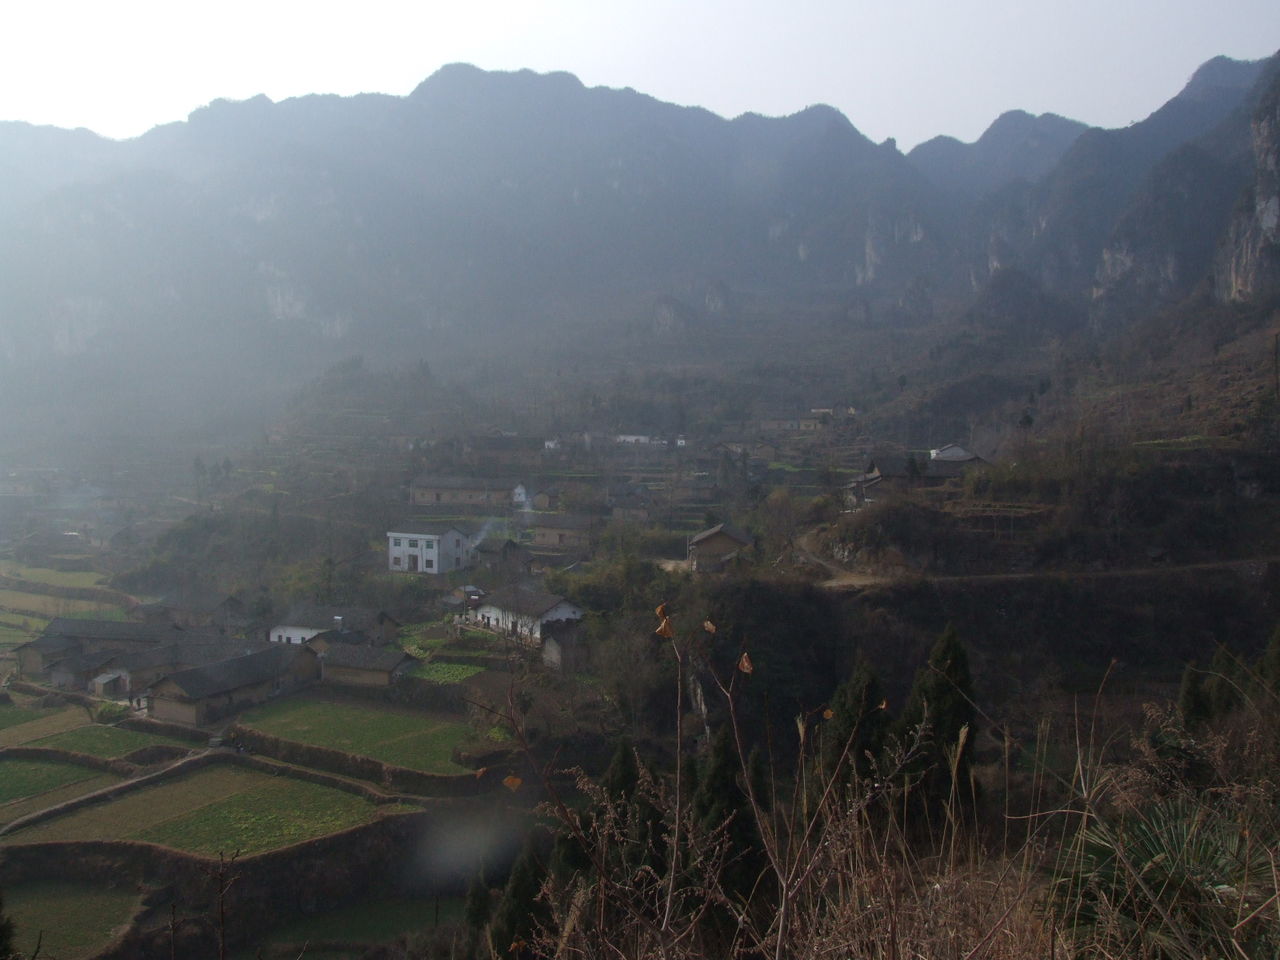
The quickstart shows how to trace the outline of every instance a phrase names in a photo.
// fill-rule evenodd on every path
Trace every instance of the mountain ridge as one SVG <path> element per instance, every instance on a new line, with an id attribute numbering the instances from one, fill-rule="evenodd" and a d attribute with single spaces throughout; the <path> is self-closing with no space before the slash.
<path id="1" fill-rule="evenodd" d="M 0 124 L 11 176 L 0 184 L 0 356 L 13 396 L 49 396 L 67 368 L 114 384 L 147 404 L 175 389 L 196 409 L 227 391 L 211 365 L 255 384 L 234 393 L 260 399 L 344 356 L 433 356 L 461 369 L 482 370 L 499 356 L 522 356 L 530 378 L 565 351 L 611 353 L 620 337 L 656 336 L 671 350 L 689 350 L 695 330 L 707 357 L 746 349 L 742 334 L 810 336 L 812 331 L 845 330 L 851 358 L 889 324 L 906 331 L 959 324 L 991 279 L 1012 268 L 1027 280 L 999 295 L 1001 304 L 1061 303 L 1064 317 L 1109 312 L 1122 324 L 1187 294 L 1207 268 L 1259 151 L 1243 152 L 1240 113 L 1261 94 L 1243 83 L 1263 67 L 1215 59 L 1153 115 L 1126 129 L 1105 131 L 1049 114 L 1003 113 L 971 146 L 938 140 L 903 155 L 892 141 L 875 145 L 835 108 L 818 104 L 784 117 L 722 117 L 701 108 L 671 105 L 632 90 L 587 87 L 570 74 L 492 73 L 462 64 L 440 69 L 409 94 L 218 101 L 128 142 Z M 1159 231 L 1176 224 L 1179 273 L 1169 284 L 1144 279 L 1161 259 Z M 1190 150 L 1181 189 L 1151 193 L 1157 167 Z M 1189 246 L 1179 239 L 1207 223 L 1215 228 Z M 189 342 L 199 343 L 202 365 L 192 365 Z"/>

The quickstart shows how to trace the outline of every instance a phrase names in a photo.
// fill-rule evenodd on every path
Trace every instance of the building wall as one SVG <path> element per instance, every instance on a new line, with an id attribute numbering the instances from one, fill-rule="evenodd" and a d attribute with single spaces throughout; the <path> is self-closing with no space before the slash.
<path id="1" fill-rule="evenodd" d="M 277 625 L 271 629 L 268 638 L 269 642 L 297 645 L 301 645 L 324 630 L 317 628 L 293 625 Z"/>
<path id="2" fill-rule="evenodd" d="M 200 725 L 200 704 L 163 697 L 158 695 L 151 698 L 150 715 L 155 718 L 161 720 L 195 726 Z"/>
<path id="3" fill-rule="evenodd" d="M 495 505 L 505 506 L 510 504 L 511 491 L 505 489 L 467 488 L 442 488 L 426 486 L 414 486 L 411 490 L 411 502 L 418 505 L 448 504 Z"/>
<path id="4" fill-rule="evenodd" d="M 323 677 L 325 681 L 358 686 L 383 687 L 391 685 L 391 672 L 348 667 L 341 667 L 325 664 L 323 670 Z"/>
<path id="5" fill-rule="evenodd" d="M 436 575 L 470 567 L 472 559 L 470 539 L 459 531 L 450 529 L 443 534 L 413 534 L 388 531 L 388 569 L 392 572 L 418 573 Z"/>
<path id="6" fill-rule="evenodd" d="M 578 530 L 569 530 L 551 527 L 537 527 L 534 531 L 534 545 L 553 549 L 578 548 L 585 548 L 590 546 L 590 537 L 588 531 Z"/>
<path id="7" fill-rule="evenodd" d="M 723 533 L 717 534 L 691 547 L 690 552 L 691 564 L 695 570 L 702 566 L 714 565 L 720 562 L 726 555 L 745 548 L 743 544 Z"/>
<path id="8" fill-rule="evenodd" d="M 505 633 L 515 633 L 522 636 L 530 636 L 537 622 L 532 618 L 524 617 L 491 604 L 482 604 L 476 611 L 476 618 L 482 620 L 487 619 L 488 626 L 492 629 Z"/>

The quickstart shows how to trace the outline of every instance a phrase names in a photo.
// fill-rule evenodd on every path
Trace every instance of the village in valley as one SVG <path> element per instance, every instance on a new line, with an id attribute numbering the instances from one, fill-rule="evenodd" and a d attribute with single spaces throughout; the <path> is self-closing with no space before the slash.
<path id="1" fill-rule="evenodd" d="M 267 437 L 256 450 L 196 455 L 189 476 L 157 470 L 140 490 L 119 474 L 15 469 L 6 474 L 0 634 L 0 757 L 8 785 L 0 795 L 0 843 L 14 856 L 37 840 L 137 842 L 166 837 L 193 854 L 279 859 L 336 829 L 393 833 L 407 828 L 387 811 L 418 811 L 431 822 L 476 814 L 473 797 L 503 829 L 420 895 L 462 890 L 482 860 L 510 858 L 521 819 L 544 792 L 535 770 L 545 755 L 574 742 L 574 761 L 597 766 L 628 726 L 606 672 L 640 667 L 616 662 L 616 635 L 637 628 L 579 586 L 617 562 L 644 564 L 651 586 L 779 569 L 825 580 L 833 571 L 799 544 L 803 532 L 871 504 L 882 489 L 951 483 L 981 459 L 954 445 L 913 455 L 870 446 L 851 408 L 826 407 L 766 418 L 711 436 L 585 433 L 537 439 L 498 431 L 434 443 L 415 438 Z M 308 801 L 296 791 L 354 796 L 345 817 L 302 822 L 279 806 Z M 164 939 L 163 910 L 145 908 L 120 930 L 122 956 Z M 310 557 L 272 545 L 289 563 L 256 563 L 251 541 L 266 529 L 311 545 Z M 216 808 L 251 802 L 270 826 L 245 833 Z M 180 543 L 193 529 L 237 527 L 237 541 Z M 237 936 L 271 936 L 271 924 L 258 918 Z M 272 800 L 263 776 L 293 785 Z M 173 550 L 197 551 L 175 570 Z M 402 857 L 397 854 L 369 869 L 390 870 Z M 362 464 L 326 474 L 323 464 Z M 821 503 L 820 514 L 800 510 L 799 503 Z M 202 817 L 225 831 L 207 834 Z"/>
<path id="2" fill-rule="evenodd" d="M 260 590 L 218 594 L 214 583 L 188 584 L 171 599 L 116 598 L 119 619 L 97 620 L 88 615 L 54 616 L 40 629 L 17 595 L 3 609 L 11 680 L 126 705 L 135 716 L 199 727 L 226 722 L 247 707 L 313 684 L 387 689 L 429 671 L 434 662 L 480 667 L 504 656 L 540 662 L 547 669 L 580 673 L 590 662 L 582 609 L 547 587 L 546 576 L 589 568 L 601 543 L 633 541 L 668 572 L 709 574 L 787 559 L 801 521 L 766 546 L 781 550 L 772 558 L 743 521 L 763 486 L 775 481 L 805 497 L 825 493 L 838 514 L 872 502 L 879 485 L 946 482 L 982 460 L 954 443 L 919 457 L 875 453 L 857 431 L 853 412 L 826 408 L 760 420 L 750 438 L 710 442 L 632 434 L 572 436 L 545 440 L 497 434 L 463 440 L 464 459 L 484 465 L 485 472 L 417 472 L 399 498 L 377 512 L 400 515 L 376 536 L 382 548 L 347 562 L 420 581 L 414 602 L 383 605 L 321 603 L 318 596 L 273 609 L 265 620 Z M 78 518 L 84 533 L 62 534 L 44 562 L 37 534 L 9 548 L 32 564 L 53 563 L 81 575 L 113 566 L 112 545 L 144 521 L 132 515 L 121 528 L 111 496 L 101 496 Z M 8 478 L 8 498 L 32 505 L 30 523 L 58 499 L 59 478 L 23 482 L 16 472 Z M 420 637 L 423 630 L 448 637 L 450 646 L 484 635 L 483 651 L 440 654 L 402 637 Z M 209 495 L 204 509 L 223 512 L 252 493 L 238 477 L 250 469 L 242 465 L 224 491 Z M 833 467 L 839 462 L 865 465 L 860 469 Z M 14 585 L 40 588 L 17 577 Z"/>
<path id="3" fill-rule="evenodd" d="M 0 960 L 819 960 L 841 957 L 1275 960 L 1280 945 L 1280 284 L 1280 57 L 1207 60 L 1147 118 L 1112 128 L 1005 106 L 977 140 L 873 141 L 835 106 L 729 116 L 555 73 L 443 64 L 409 92 L 220 99 L 131 139 L 0 119 Z M 788 7 L 785 36 L 853 63 L 828 10 L 797 31 Z M 948 75 L 945 62 L 885 49 L 923 79 Z M 1064 90 L 1094 72 L 1072 41 Z M 1122 75 L 1158 45 L 1139 30 Z M 967 58 L 1026 72 L 1025 57 Z"/>
<path id="4" fill-rule="evenodd" d="M 49 933 L 63 952 L 114 960 L 202 950 L 219 938 L 285 957 L 329 935 L 354 957 L 394 939 L 495 935 L 478 910 L 504 910 L 503 875 L 529 853 L 527 834 L 549 803 L 576 803 L 582 777 L 616 769 L 619 749 L 671 765 L 673 736 L 696 758 L 711 752 L 721 671 L 752 672 L 757 695 L 784 712 L 820 713 L 853 650 L 874 662 L 888 702 L 907 703 L 935 640 L 938 617 L 955 617 L 972 638 L 987 710 L 1030 737 L 1023 690 L 1041 690 L 1043 715 L 1070 724 L 1075 696 L 1122 654 L 1138 665 L 1135 682 L 1172 690 L 1177 665 L 1203 648 L 1209 618 L 1253 616 L 1267 605 L 1268 566 L 1254 560 L 1273 524 L 1265 455 L 1207 444 L 1128 447 L 1097 435 L 1089 483 L 1062 484 L 1057 452 L 1027 446 L 1017 425 L 914 449 L 878 442 L 851 403 L 667 433 L 584 431 L 542 435 L 482 426 L 467 434 L 414 436 L 375 410 L 349 431 L 294 421 L 247 445 L 186 447 L 177 455 L 85 456 L 75 468 L 6 470 L 0 564 L 0 844 L 18 911 L 29 930 L 75 909 L 85 920 Z M 1162 623 L 1164 656 L 1127 626 L 1135 589 L 1182 597 Z M 699 651 L 676 733 L 670 727 L 673 656 L 685 644 Z M 984 777 L 997 776 L 1000 745 L 988 735 L 974 745 Z M 220 907 L 209 881 L 214 863 L 236 891 Z M 1117 496 L 1135 498 L 1123 526 L 1110 510 Z M 280 881 L 292 875 L 312 878 L 305 898 Z M 1019 451 L 1020 465 L 990 454 L 999 446 Z"/>

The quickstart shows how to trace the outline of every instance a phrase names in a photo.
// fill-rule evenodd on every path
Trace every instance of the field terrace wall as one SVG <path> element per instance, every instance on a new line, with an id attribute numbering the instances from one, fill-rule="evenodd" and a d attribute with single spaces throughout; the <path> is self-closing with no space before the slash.
<path id="1" fill-rule="evenodd" d="M 205 732 L 182 724 L 168 722 L 152 718 L 130 717 L 120 721 L 117 725 L 122 728 L 145 733 L 150 733 L 187 741 L 194 744 L 207 745 L 210 736 Z"/>
<path id="2" fill-rule="evenodd" d="M 289 919 L 334 910 L 360 900 L 388 895 L 461 894 L 480 864 L 500 866 L 509 861 L 519 838 L 517 822 L 471 804 L 442 804 L 427 812 L 393 815 L 335 834 L 234 861 L 226 875 L 235 878 L 226 895 L 227 939 L 232 946 L 253 945 Z M 179 916 L 187 919 L 173 948 L 177 955 L 197 960 L 217 956 L 216 915 L 217 861 L 150 844 L 126 841 L 44 842 L 0 850 L 0 887 L 50 880 L 117 886 L 123 882 L 153 888 L 147 900 L 154 907 L 149 930 L 135 925 L 112 946 L 96 955 L 98 960 L 164 960 L 172 955 L 167 923 L 170 899 L 178 905 Z M 474 851 L 458 851 L 458 835 L 485 837 Z"/>
<path id="3" fill-rule="evenodd" d="M 54 690 L 47 687 L 20 680 L 12 680 L 9 686 L 10 690 L 38 697 L 56 697 L 68 703 L 79 705 L 89 709 L 95 709 L 107 701 L 93 697 L 89 695 L 61 689 Z"/>
<path id="4" fill-rule="evenodd" d="M 127 778 L 136 775 L 140 766 L 133 761 L 122 758 L 107 758 L 49 747 L 29 746 L 13 746 L 0 748 L 0 759 L 45 760 L 77 765 Z M 147 750 L 152 748 L 141 748 Z"/>
<path id="5" fill-rule="evenodd" d="M 237 745 L 288 764 L 313 768 L 379 785 L 389 790 L 419 797 L 451 797 L 474 796 L 494 791 L 511 770 L 507 768 L 479 769 L 473 773 L 455 774 L 435 774 L 387 764 L 375 759 L 277 737 L 236 723 L 228 730 L 227 737 Z"/>

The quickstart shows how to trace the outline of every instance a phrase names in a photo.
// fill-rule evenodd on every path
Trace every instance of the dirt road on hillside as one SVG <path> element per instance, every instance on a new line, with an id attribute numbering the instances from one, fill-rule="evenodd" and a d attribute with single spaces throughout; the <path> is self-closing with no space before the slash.
<path id="1" fill-rule="evenodd" d="M 819 555 L 815 548 L 818 529 L 807 532 L 796 540 L 796 550 L 804 560 L 827 571 L 831 576 L 817 584 L 825 589 L 848 591 L 887 584 L 906 579 L 921 579 L 936 582 L 983 582 L 1028 580 L 1067 577 L 1082 579 L 1128 577 L 1194 571 L 1233 569 L 1246 573 L 1257 572 L 1267 564 L 1280 563 L 1280 555 L 1226 560 L 1180 565 L 1167 565 L 1087 571 L 1063 571 L 1059 570 L 959 575 L 938 575 L 916 574 L 908 577 L 882 575 L 850 571 Z"/>

